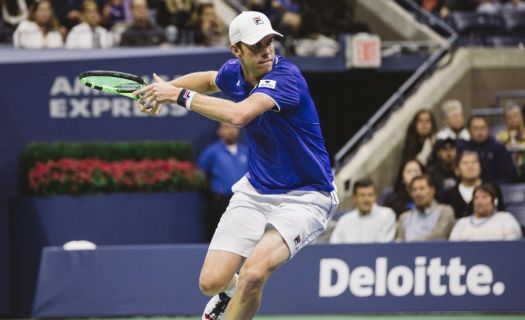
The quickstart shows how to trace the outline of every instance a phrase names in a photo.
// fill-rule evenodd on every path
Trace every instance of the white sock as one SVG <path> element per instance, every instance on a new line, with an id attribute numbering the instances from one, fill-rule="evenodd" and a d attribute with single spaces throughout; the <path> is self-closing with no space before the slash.
<path id="1" fill-rule="evenodd" d="M 235 274 L 233 280 L 234 278 L 234 283 L 232 287 L 231 288 L 224 291 L 224 293 L 230 297 L 232 297 L 234 294 L 236 290 L 237 286 L 238 278 L 238 274 Z"/>

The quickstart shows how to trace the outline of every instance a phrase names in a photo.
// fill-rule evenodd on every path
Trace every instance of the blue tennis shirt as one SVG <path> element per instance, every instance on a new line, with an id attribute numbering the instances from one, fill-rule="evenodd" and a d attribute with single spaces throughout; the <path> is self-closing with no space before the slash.
<path id="1" fill-rule="evenodd" d="M 306 81 L 296 66 L 281 56 L 275 56 L 272 70 L 266 74 L 254 88 L 244 80 L 239 60 L 233 59 L 226 62 L 220 69 L 215 80 L 217 87 L 228 97 L 236 102 L 242 101 L 252 94 L 264 94 L 275 102 L 275 108 L 260 115 L 245 126 L 245 131 L 249 149 L 247 178 L 258 191 L 265 194 L 276 194 L 285 193 L 295 190 L 324 191 L 329 192 L 334 190 L 332 183 L 333 179 L 328 154 L 326 150 L 315 105 L 310 95 Z"/>

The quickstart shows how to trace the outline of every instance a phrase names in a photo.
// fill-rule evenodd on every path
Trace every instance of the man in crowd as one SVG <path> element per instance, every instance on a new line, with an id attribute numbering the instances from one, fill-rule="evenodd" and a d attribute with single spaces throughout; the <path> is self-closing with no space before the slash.
<path id="1" fill-rule="evenodd" d="M 456 148 L 456 140 L 449 138 L 442 140 L 437 140 L 433 150 L 437 161 L 432 165 L 428 167 L 427 172 L 436 186 L 436 198 L 439 199 L 443 193 L 453 188 L 457 185 L 457 179 L 454 168 L 455 168 Z"/>
<path id="2" fill-rule="evenodd" d="M 489 126 L 487 120 L 482 116 L 474 115 L 469 118 L 467 126 L 471 137 L 470 141 L 458 141 L 457 152 L 459 153 L 466 150 L 474 151 L 478 153 L 481 166 L 481 178 L 483 182 L 491 182 L 496 183 L 509 182 L 513 182 L 517 176 L 515 167 L 511 157 L 505 146 L 490 136 Z"/>
<path id="3" fill-rule="evenodd" d="M 414 208 L 403 213 L 399 218 L 396 239 L 402 241 L 417 241 L 444 240 L 448 239 L 451 230 L 455 222 L 453 210 L 450 206 L 446 205 L 440 204 L 434 199 L 435 189 L 429 176 L 424 175 L 413 178 L 409 186 L 410 193 L 414 203 Z"/>
<path id="4" fill-rule="evenodd" d="M 124 32 L 121 37 L 121 46 L 129 47 L 152 46 L 156 46 L 167 45 L 165 34 L 163 29 L 155 25 L 150 21 L 149 8 L 146 0 L 132 0 L 130 10 L 131 8 L 132 23 Z"/>
<path id="5" fill-rule="evenodd" d="M 394 240 L 396 225 L 396 216 L 393 210 L 389 208 L 376 205 L 376 191 L 371 179 L 363 179 L 355 182 L 352 197 L 356 208 L 342 216 L 338 221 L 330 239 L 330 243 L 358 243 L 381 242 L 389 242 Z"/>
<path id="6" fill-rule="evenodd" d="M 219 123 L 217 133 L 220 139 L 209 146 L 203 151 L 198 160 L 198 165 L 206 175 L 208 181 L 209 193 L 207 224 L 207 230 L 208 240 L 210 240 L 224 211 L 226 210 L 230 199 L 233 194 L 231 188 L 248 170 L 248 150 L 246 144 L 238 143 L 239 129 L 233 126 L 223 123 Z"/>
<path id="7" fill-rule="evenodd" d="M 82 23 L 79 24 L 72 28 L 67 37 L 66 42 L 66 48 L 82 49 L 95 48 L 107 48 L 112 46 L 112 37 L 110 33 L 108 33 L 106 29 L 100 26 L 101 17 L 99 13 L 97 4 L 95 0 L 84 0 L 81 9 L 81 17 Z"/>
<path id="8" fill-rule="evenodd" d="M 496 139 L 503 144 L 504 144 L 508 151 L 512 153 L 512 158 L 517 169 L 520 181 L 525 181 L 525 127 L 522 109 L 516 102 L 510 102 L 504 109 L 504 113 L 506 128 L 496 135 Z"/>

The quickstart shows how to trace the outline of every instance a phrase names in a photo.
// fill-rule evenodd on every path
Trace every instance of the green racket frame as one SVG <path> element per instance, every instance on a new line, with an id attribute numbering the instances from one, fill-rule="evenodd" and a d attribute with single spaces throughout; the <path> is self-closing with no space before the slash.
<path id="1" fill-rule="evenodd" d="M 95 71 L 87 71 L 80 74 L 79 79 L 81 83 L 91 88 L 105 92 L 125 96 L 138 101 L 138 97 L 132 93 L 137 90 L 147 85 L 147 84 L 141 77 L 131 74 L 115 71 L 93 70 Z"/>

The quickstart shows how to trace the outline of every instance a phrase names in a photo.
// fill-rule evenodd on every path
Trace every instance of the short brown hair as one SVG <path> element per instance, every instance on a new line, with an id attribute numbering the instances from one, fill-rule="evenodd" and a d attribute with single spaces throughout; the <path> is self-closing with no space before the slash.
<path id="1" fill-rule="evenodd" d="M 357 189 L 371 187 L 375 189 L 375 188 L 374 184 L 372 180 L 368 178 L 365 178 L 358 180 L 354 183 L 353 190 L 353 194 L 354 196 L 357 192 Z"/>
<path id="2" fill-rule="evenodd" d="M 429 175 L 425 174 L 414 177 L 410 182 L 409 185 L 409 190 L 411 190 L 413 186 L 413 185 L 416 181 L 425 180 L 429 186 L 433 188 L 435 187 L 433 182 Z"/>

